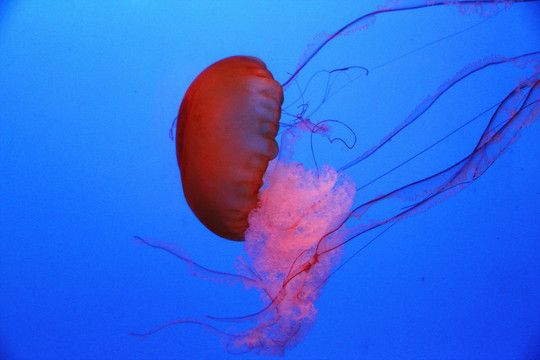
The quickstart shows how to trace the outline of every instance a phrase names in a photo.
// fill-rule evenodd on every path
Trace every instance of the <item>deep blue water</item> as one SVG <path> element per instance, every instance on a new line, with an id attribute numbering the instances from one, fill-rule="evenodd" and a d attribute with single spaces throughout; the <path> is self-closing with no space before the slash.
<path id="1" fill-rule="evenodd" d="M 284 82 L 317 34 L 333 32 L 351 20 L 376 9 L 375 1 L 213 2 L 183 1 L 7 1 L 0 4 L 0 359 L 254 359 L 257 355 L 228 356 L 217 336 L 194 325 L 173 326 L 143 340 L 126 335 L 132 331 L 142 332 L 171 320 L 205 315 L 240 316 L 261 308 L 256 293 L 191 277 L 182 262 L 162 252 L 133 244 L 132 237 L 138 235 L 180 245 L 200 264 L 222 271 L 234 271 L 234 260 L 243 253 L 242 244 L 219 239 L 198 222 L 183 198 L 173 143 L 167 134 L 189 83 L 208 65 L 227 56 L 243 54 L 261 57 L 278 82 Z M 477 181 L 453 197 L 412 218 L 400 222 L 340 269 L 325 287 L 317 305 L 319 312 L 315 326 L 303 341 L 284 355 L 289 359 L 540 359 L 540 124 L 524 129 L 518 141 Z M 415 106 L 463 67 L 489 55 L 511 56 L 540 49 L 540 4 L 519 4 L 491 18 L 463 14 L 451 7 L 396 13 L 378 17 L 370 29 L 340 38 L 302 73 L 304 84 L 314 71 L 361 65 L 372 71 L 336 93 L 312 119 L 337 118 L 353 127 L 359 139 L 355 151 L 316 142 L 319 163 L 332 160 L 337 167 L 374 144 L 410 113 Z M 503 98 L 516 84 L 516 69 L 509 65 L 470 79 L 400 142 L 378 159 L 350 171 L 360 186 L 416 151 L 431 144 L 433 134 L 443 135 Z M 440 169 L 470 152 L 482 130 L 482 118 L 392 178 L 380 180 L 358 196 L 369 199 L 393 184 L 409 183 Z M 350 255 L 372 236 L 354 240 L 346 250 Z M 324 82 L 312 86 L 313 100 L 324 88 Z M 309 167 L 309 150 L 298 148 Z M 294 85 L 284 94 L 290 100 Z"/>

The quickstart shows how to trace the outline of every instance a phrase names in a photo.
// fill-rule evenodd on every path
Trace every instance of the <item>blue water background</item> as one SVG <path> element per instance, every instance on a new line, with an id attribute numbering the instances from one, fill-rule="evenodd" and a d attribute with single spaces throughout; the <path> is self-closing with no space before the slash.
<path id="1" fill-rule="evenodd" d="M 321 32 L 331 33 L 356 17 L 376 9 L 375 1 L 223 1 L 3 1 L 0 6 L 0 359 L 255 359 L 257 355 L 228 356 L 217 336 L 196 325 L 174 326 L 142 340 L 126 334 L 145 331 L 171 320 L 207 315 L 240 316 L 260 309 L 257 293 L 191 277 L 181 261 L 165 253 L 132 243 L 132 236 L 139 235 L 181 245 L 195 261 L 217 270 L 234 272 L 234 260 L 243 253 L 242 244 L 220 239 L 203 227 L 191 212 L 183 197 L 173 144 L 167 134 L 186 89 L 199 72 L 214 61 L 236 54 L 254 55 L 264 60 L 278 82 L 286 81 L 308 44 Z M 303 341 L 285 354 L 285 359 L 539 359 L 540 349 L 540 124 L 534 124 L 480 179 L 460 193 L 425 212 L 396 225 L 342 268 L 327 284 L 317 304 L 319 313 L 315 324 Z M 353 125 L 359 138 L 358 149 L 351 153 L 334 146 L 330 159 L 341 165 L 376 142 L 411 112 L 415 106 L 462 67 L 492 53 L 509 56 L 540 49 L 540 5 L 516 5 L 493 19 L 378 68 L 341 93 L 342 97 L 314 116 L 314 120 L 333 117 Z M 306 71 L 303 82 L 315 71 L 355 65 L 373 68 L 485 20 L 475 15 L 461 15 L 454 7 L 382 15 L 369 30 L 343 38 Z M 499 70 L 466 82 L 464 95 L 452 95 L 415 134 L 422 147 L 430 144 L 430 131 L 449 132 L 453 123 L 470 119 L 477 110 L 466 112 L 475 103 L 481 111 L 509 92 L 516 83 Z M 472 149 L 482 124 L 447 142 L 429 160 L 422 160 L 394 181 L 408 181 L 447 165 Z M 378 163 L 351 173 L 359 183 L 375 176 L 399 161 L 389 152 Z M 371 235 L 349 244 L 348 255 L 370 239 Z M 395 145 L 404 152 L 413 142 Z M 379 191 L 375 188 L 362 196 L 372 197 Z M 298 151 L 309 159 L 307 148 Z"/>

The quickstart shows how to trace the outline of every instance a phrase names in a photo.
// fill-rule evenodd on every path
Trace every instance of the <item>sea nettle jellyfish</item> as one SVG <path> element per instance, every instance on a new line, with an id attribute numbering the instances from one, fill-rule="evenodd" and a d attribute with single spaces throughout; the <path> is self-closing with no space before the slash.
<path id="1" fill-rule="evenodd" d="M 261 59 L 248 56 L 235 56 L 213 63 L 194 80 L 183 99 L 178 116 L 176 141 L 177 155 L 185 197 L 192 211 L 209 230 L 226 239 L 244 241 L 245 252 L 238 264 L 238 275 L 209 270 L 193 261 L 177 246 L 138 237 L 140 242 L 166 251 L 186 262 L 196 276 L 242 283 L 259 291 L 264 303 L 260 311 L 240 317 L 187 319 L 173 321 L 137 336 L 146 336 L 171 325 L 192 323 L 201 325 L 223 337 L 229 352 L 253 351 L 264 354 L 281 354 L 302 340 L 313 324 L 317 313 L 316 302 L 324 285 L 343 261 L 344 245 L 376 229 L 383 230 L 399 221 L 418 213 L 455 194 L 478 179 L 508 148 L 517 138 L 521 130 L 535 121 L 540 111 L 540 51 L 484 58 L 462 68 L 419 104 L 392 130 L 366 150 L 348 157 L 348 161 L 335 168 L 322 161 L 325 157 L 316 140 L 321 139 L 354 153 L 359 128 L 354 128 L 345 120 L 326 116 L 322 112 L 332 96 L 369 77 L 376 68 L 355 64 L 317 72 L 306 80 L 299 79 L 310 65 L 338 40 L 356 36 L 367 36 L 376 16 L 381 18 L 391 13 L 404 13 L 447 4 L 441 1 L 403 5 L 394 4 L 356 19 L 330 35 L 319 37 L 301 59 L 295 72 L 280 86 Z M 393 140 L 410 135 L 411 128 L 436 108 L 448 94 L 498 67 L 509 67 L 516 75 L 514 84 L 496 103 L 454 125 L 453 129 L 369 182 L 359 183 L 355 168 L 387 149 Z M 400 168 L 482 117 L 486 118 L 485 125 L 474 145 L 454 162 L 368 198 L 362 190 Z M 464 12 L 479 13 L 487 19 L 500 11 L 496 1 L 462 1 L 453 3 Z M 310 148 L 309 159 L 298 160 L 298 149 L 304 145 Z M 317 101 L 310 100 L 314 92 L 321 96 Z"/>

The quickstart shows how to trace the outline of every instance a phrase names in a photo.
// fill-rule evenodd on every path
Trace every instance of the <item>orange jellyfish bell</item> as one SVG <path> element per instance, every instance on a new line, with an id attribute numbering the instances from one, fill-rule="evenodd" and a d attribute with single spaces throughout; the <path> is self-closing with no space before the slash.
<path id="1" fill-rule="evenodd" d="M 188 204 L 196 216 L 209 230 L 226 239 L 242 241 L 248 226 L 248 214 L 257 204 L 257 195 L 263 183 L 262 179 L 270 161 L 278 155 L 278 145 L 275 140 L 279 127 L 279 122 L 283 100 L 283 91 L 281 85 L 275 81 L 263 62 L 258 58 L 246 56 L 233 56 L 214 63 L 203 71 L 192 83 L 186 93 L 180 107 L 178 118 L 176 140 L 177 159 L 180 170 L 184 194 Z"/>

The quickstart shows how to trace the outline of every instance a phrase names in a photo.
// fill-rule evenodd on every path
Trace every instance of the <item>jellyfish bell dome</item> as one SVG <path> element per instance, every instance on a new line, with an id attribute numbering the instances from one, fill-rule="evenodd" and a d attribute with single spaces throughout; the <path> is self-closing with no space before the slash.
<path id="1" fill-rule="evenodd" d="M 257 58 L 248 56 L 232 56 L 214 63 L 201 72 L 188 89 L 181 104 L 178 116 L 176 142 L 177 159 L 181 174 L 183 191 L 188 204 L 195 215 L 206 227 L 217 235 L 230 240 L 243 241 L 245 232 L 248 227 L 248 214 L 257 204 L 257 195 L 263 183 L 263 177 L 269 162 L 277 156 L 279 148 L 275 138 L 278 132 L 283 100 L 283 91 L 281 86 L 267 69 L 263 61 Z"/>

